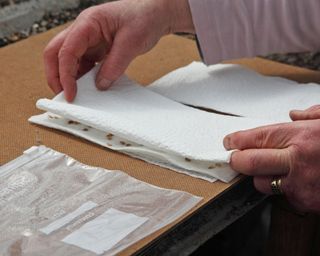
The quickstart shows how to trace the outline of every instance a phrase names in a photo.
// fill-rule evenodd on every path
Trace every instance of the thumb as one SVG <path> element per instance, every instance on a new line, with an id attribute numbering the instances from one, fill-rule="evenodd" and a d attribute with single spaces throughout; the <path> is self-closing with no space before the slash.
<path id="1" fill-rule="evenodd" d="M 315 105 L 305 110 L 294 110 L 290 111 L 290 116 L 293 121 L 301 120 L 305 120 L 320 119 L 320 105 Z"/>
<path id="2" fill-rule="evenodd" d="M 128 39 L 126 34 L 119 33 L 114 40 L 110 51 L 103 61 L 99 71 L 96 77 L 96 84 L 97 88 L 101 90 L 105 90 L 109 88 L 112 84 L 115 81 L 123 74 L 129 65 L 132 60 L 138 55 L 138 50 L 130 45 L 130 40 Z"/>

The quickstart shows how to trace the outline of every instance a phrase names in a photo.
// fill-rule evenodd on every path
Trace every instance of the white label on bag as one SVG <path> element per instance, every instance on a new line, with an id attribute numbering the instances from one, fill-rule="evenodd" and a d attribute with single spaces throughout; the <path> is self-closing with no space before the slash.
<path id="1" fill-rule="evenodd" d="M 97 254 L 101 254 L 107 251 L 120 241 L 147 221 L 149 219 L 146 217 L 140 217 L 130 213 L 127 213 L 111 208 L 96 218 L 85 224 L 80 228 L 74 232 L 65 237 L 62 241 L 69 244 L 77 246 L 83 249 L 88 250 Z"/>
<path id="2" fill-rule="evenodd" d="M 88 211 L 98 206 L 99 205 L 91 201 L 89 201 L 83 204 L 78 208 L 74 211 L 55 221 L 51 223 L 45 227 L 39 230 L 47 235 L 58 229 L 62 227 L 70 222 L 79 216 Z"/>

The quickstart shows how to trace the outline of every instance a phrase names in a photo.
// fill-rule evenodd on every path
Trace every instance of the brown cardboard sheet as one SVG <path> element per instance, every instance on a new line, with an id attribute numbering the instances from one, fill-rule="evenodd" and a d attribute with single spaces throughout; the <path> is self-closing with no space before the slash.
<path id="1" fill-rule="evenodd" d="M 206 204 L 232 185 L 219 182 L 212 183 L 197 179 L 146 163 L 142 161 L 112 151 L 66 133 L 28 123 L 27 119 L 31 116 L 40 113 L 35 106 L 37 99 L 46 97 L 50 99 L 53 95 L 46 84 L 42 59 L 42 53 L 45 46 L 51 38 L 64 28 L 61 27 L 0 49 L 0 100 L 1 104 L 0 117 L 1 128 L 0 133 L 0 165 L 5 163 L 21 155 L 24 150 L 36 144 L 39 139 L 42 144 L 69 155 L 84 163 L 109 169 L 116 169 L 121 170 L 138 179 L 161 187 L 186 191 L 205 198 L 193 211 Z M 194 41 L 177 36 L 165 36 L 152 51 L 136 59 L 127 70 L 127 75 L 140 83 L 146 85 L 173 70 L 200 58 Z M 235 61 L 267 75 L 273 75 L 282 76 L 302 82 L 320 81 L 320 73 L 312 71 L 280 64 L 258 58 Z M 150 241 L 169 229 L 172 225 L 148 237 L 124 251 L 122 255 L 129 255 L 146 245 Z"/>

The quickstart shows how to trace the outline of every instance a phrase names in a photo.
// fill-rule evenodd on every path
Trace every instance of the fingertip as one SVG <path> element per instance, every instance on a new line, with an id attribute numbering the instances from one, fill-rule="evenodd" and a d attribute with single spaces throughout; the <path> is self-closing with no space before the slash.
<path id="1" fill-rule="evenodd" d="M 73 97 L 65 92 L 64 95 L 66 101 L 70 103 L 73 101 Z"/>
<path id="2" fill-rule="evenodd" d="M 303 114 L 304 111 L 298 110 L 291 110 L 289 113 L 290 118 L 294 121 L 298 119 L 301 114 Z"/>
<path id="3" fill-rule="evenodd" d="M 231 149 L 230 142 L 231 144 L 231 140 L 230 135 L 226 135 L 228 136 L 225 136 L 223 140 L 223 144 L 226 150 L 230 150 Z"/>
<path id="4" fill-rule="evenodd" d="M 224 137 L 223 143 L 224 147 L 228 150 L 241 149 L 240 146 L 241 146 L 240 144 L 242 136 L 242 134 L 239 130 L 238 132 L 231 133 Z"/>
<path id="5" fill-rule="evenodd" d="M 72 103 L 74 100 L 76 96 L 77 91 L 77 87 L 75 86 L 71 88 L 68 89 L 70 90 L 66 90 L 64 91 L 65 99 L 70 103 Z"/>
<path id="6" fill-rule="evenodd" d="M 113 81 L 110 80 L 103 77 L 98 77 L 96 81 L 96 85 L 97 89 L 102 90 L 102 91 L 106 90 L 111 86 Z"/>
<path id="7" fill-rule="evenodd" d="M 236 159 L 236 154 L 240 151 L 235 151 L 233 152 L 232 152 L 230 157 L 230 161 L 229 163 L 231 168 L 236 171 L 236 167 L 235 163 L 237 158 Z"/>

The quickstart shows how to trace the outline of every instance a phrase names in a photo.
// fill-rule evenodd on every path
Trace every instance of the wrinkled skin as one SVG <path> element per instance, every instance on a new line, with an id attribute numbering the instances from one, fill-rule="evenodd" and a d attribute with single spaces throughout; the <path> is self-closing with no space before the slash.
<path id="1" fill-rule="evenodd" d="M 59 34 L 49 43 L 44 52 L 44 61 L 47 80 L 49 85 L 56 94 L 63 90 L 67 100 L 72 102 L 76 95 L 76 79 L 91 69 L 97 61 L 102 63 L 96 78 L 96 85 L 98 89 L 105 90 L 123 73 L 131 61 L 137 56 L 150 50 L 162 36 L 174 32 L 195 32 L 187 0 L 123 0 L 92 7 L 82 12 L 70 26 Z M 235 133 L 227 136 L 224 141 L 226 149 L 240 149 L 234 152 L 231 159 L 231 165 L 233 169 L 241 173 L 254 176 L 254 183 L 256 188 L 263 193 L 271 194 L 270 183 L 274 176 L 282 177 L 282 190 L 291 203 L 300 210 L 320 213 L 320 106 L 315 106 L 305 111 L 293 111 L 289 114 L 294 122 L 273 125 Z"/>
<path id="2" fill-rule="evenodd" d="M 320 105 L 316 105 L 304 111 L 291 111 L 290 116 L 293 121 L 289 123 L 277 124 L 234 133 L 225 137 L 224 142 L 225 149 L 240 149 L 233 153 L 231 159 L 231 167 L 238 172 L 248 175 L 254 176 L 254 184 L 257 190 L 266 194 L 272 194 L 270 184 L 274 176 L 278 176 L 282 178 L 282 182 L 281 189 L 291 204 L 300 211 L 320 213 L 320 109 Z"/>

